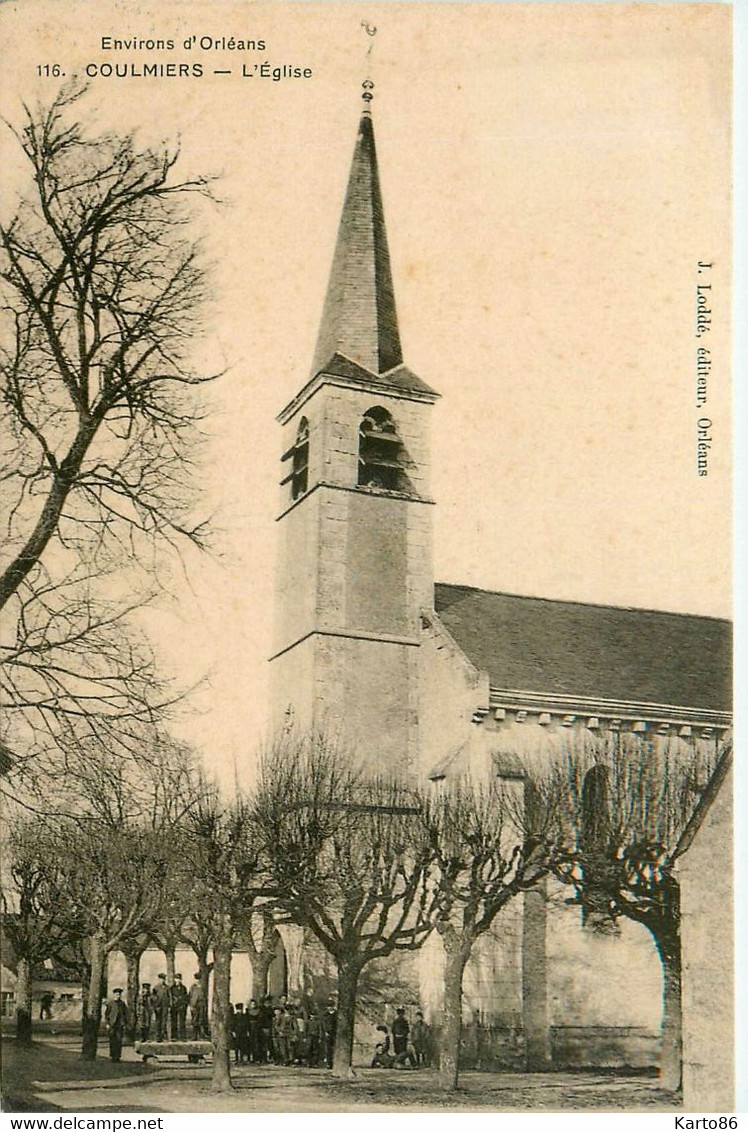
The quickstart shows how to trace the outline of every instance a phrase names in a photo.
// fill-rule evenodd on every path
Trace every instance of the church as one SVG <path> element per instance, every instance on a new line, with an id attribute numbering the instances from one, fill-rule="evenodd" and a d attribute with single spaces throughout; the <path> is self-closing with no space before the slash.
<path id="1" fill-rule="evenodd" d="M 433 499 L 430 489 L 430 416 L 440 394 L 406 365 L 400 338 L 371 110 L 371 90 L 366 89 L 310 378 L 277 416 L 282 430 L 281 503 L 277 519 L 276 629 L 271 667 L 273 724 L 333 729 L 364 764 L 376 770 L 396 770 L 418 783 L 439 782 L 464 771 L 516 775 L 516 758 L 537 758 L 573 734 L 582 742 L 629 733 L 703 752 L 712 762 L 731 723 L 731 624 L 716 618 L 533 597 L 438 582 L 432 564 Z M 465 973 L 464 1017 L 483 1042 L 482 1064 L 649 1066 L 656 1064 L 661 1004 L 660 965 L 647 930 L 629 922 L 610 937 L 582 931 L 578 910 L 549 888 L 517 900 L 500 917 Z M 439 1016 L 439 944 L 433 940 L 420 958 L 419 997 L 428 1016 Z M 303 983 L 303 957 L 297 947 L 298 983 Z"/>

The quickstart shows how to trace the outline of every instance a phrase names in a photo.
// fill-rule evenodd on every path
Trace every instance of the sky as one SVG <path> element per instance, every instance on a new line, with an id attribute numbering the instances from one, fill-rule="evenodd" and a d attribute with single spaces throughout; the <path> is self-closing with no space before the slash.
<path id="1" fill-rule="evenodd" d="M 144 142 L 180 136 L 184 172 L 217 172 L 222 203 L 198 217 L 213 266 L 208 331 L 195 354 L 206 368 L 229 368 L 212 391 L 201 505 L 215 517 L 214 555 L 190 555 L 165 583 L 165 598 L 148 613 L 148 627 L 164 666 L 186 685 L 205 679 L 176 724 L 223 778 L 248 776 L 265 720 L 281 442 L 275 416 L 309 375 L 366 76 L 375 82 L 373 116 L 405 363 L 440 393 L 432 433 L 436 579 L 523 594 L 723 616 L 730 616 L 730 481 L 729 8 L 718 5 L 329 4 L 77 0 L 75 7 L 37 0 L 0 6 L 0 35 L 17 48 L 4 54 L 0 93 L 4 116 L 18 121 L 21 99 L 53 94 L 57 82 L 43 70 L 56 62 L 69 75 L 110 63 L 201 63 L 205 74 L 198 78 L 94 77 L 88 101 L 98 124 L 137 131 Z M 698 262 L 708 263 L 712 323 L 706 336 L 696 337 Z M 312 68 L 312 78 L 278 81 L 239 73 L 262 62 Z M 103 37 L 174 39 L 172 51 L 103 50 Z M 711 349 L 707 406 L 696 405 L 696 349 Z M 708 476 L 697 476 L 698 422 L 711 421 Z M 215 43 L 263 38 L 266 51 L 228 50 Z"/>

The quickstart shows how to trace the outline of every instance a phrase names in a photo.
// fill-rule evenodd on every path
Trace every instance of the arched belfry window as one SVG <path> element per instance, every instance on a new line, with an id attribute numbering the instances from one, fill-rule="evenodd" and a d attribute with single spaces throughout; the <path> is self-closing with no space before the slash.
<path id="1" fill-rule="evenodd" d="M 405 471 L 406 461 L 405 450 L 390 413 L 382 407 L 376 406 L 367 411 L 362 419 L 359 430 L 358 485 L 397 491 L 411 491 L 411 485 Z"/>
<path id="2" fill-rule="evenodd" d="M 309 426 L 306 418 L 302 418 L 299 424 L 295 441 L 293 445 L 282 456 L 282 461 L 291 460 L 291 467 L 281 482 L 285 484 L 290 482 L 291 488 L 291 499 L 295 500 L 307 491 L 308 483 L 309 448 Z"/>

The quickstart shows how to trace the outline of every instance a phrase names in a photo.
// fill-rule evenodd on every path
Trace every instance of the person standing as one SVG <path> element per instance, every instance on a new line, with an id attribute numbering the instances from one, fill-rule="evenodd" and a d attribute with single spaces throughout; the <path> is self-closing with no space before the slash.
<path id="1" fill-rule="evenodd" d="M 161 1043 L 168 1037 L 167 1033 L 169 1010 L 169 988 L 166 982 L 166 974 L 161 972 L 158 976 L 158 981 L 152 992 L 153 1002 L 153 1010 L 156 1026 L 156 1040 Z"/>
<path id="2" fill-rule="evenodd" d="M 200 1040 L 208 1037 L 207 1014 L 206 1004 L 207 1000 L 207 990 L 204 986 L 199 972 L 195 972 L 193 983 L 190 988 L 188 994 L 193 1040 Z"/>
<path id="3" fill-rule="evenodd" d="M 430 1064 L 430 1049 L 431 1037 L 429 1025 L 425 1022 L 423 1012 L 417 1011 L 415 1020 L 411 1029 L 411 1038 L 416 1058 L 417 1065 L 424 1068 Z"/>
<path id="4" fill-rule="evenodd" d="M 135 1007 L 135 1026 L 141 1042 L 146 1042 L 149 1038 L 153 1014 L 153 1000 L 149 982 L 143 982 L 139 993 L 136 998 Z"/>
<path id="5" fill-rule="evenodd" d="M 182 981 L 181 973 L 175 973 L 173 985 L 169 989 L 169 1008 L 171 1027 L 171 1040 L 186 1040 L 186 1017 L 188 1001 L 188 992 Z"/>
<path id="6" fill-rule="evenodd" d="M 277 1005 L 273 1010 L 272 1032 L 274 1061 L 275 1065 L 284 1065 L 286 1058 L 283 1017 L 283 1010 Z"/>
<path id="7" fill-rule="evenodd" d="M 410 1031 L 410 1027 L 405 1015 L 405 1009 L 401 1007 L 396 1010 L 396 1016 L 393 1021 L 391 1029 L 393 1041 L 393 1050 L 396 1057 L 406 1052 L 408 1043 L 408 1038 Z"/>
<path id="8" fill-rule="evenodd" d="M 315 1005 L 312 1005 L 307 1023 L 307 1036 L 308 1040 L 307 1057 L 309 1067 L 315 1067 L 319 1066 L 322 1056 L 322 1042 L 323 1034 L 321 1022 Z"/>
<path id="9" fill-rule="evenodd" d="M 328 1068 L 332 1068 L 333 1062 L 336 1032 L 337 1026 L 337 1011 L 333 1001 L 330 1001 L 322 1016 L 321 1021 L 324 1039 L 324 1056 L 325 1064 Z"/>
<path id="10" fill-rule="evenodd" d="M 121 1054 L 128 1014 L 126 1002 L 122 998 L 122 988 L 114 988 L 113 997 L 107 1004 L 105 1018 L 109 1039 L 110 1057 L 113 1062 L 120 1062 Z"/>
<path id="11" fill-rule="evenodd" d="M 40 1007 L 39 1020 L 52 1020 L 52 1006 L 54 994 L 48 991 L 43 993 L 40 1000 Z"/>
<path id="12" fill-rule="evenodd" d="M 296 1057 L 297 1034 L 296 1018 L 292 1006 L 287 1002 L 282 1010 L 279 1024 L 282 1041 L 283 1065 L 292 1065 Z"/>
<path id="13" fill-rule="evenodd" d="M 261 1017 L 261 1045 L 262 1055 L 261 1059 L 271 1064 L 274 1060 L 273 1021 L 274 1013 L 273 1000 L 271 995 L 266 995 L 263 999 L 260 1007 Z"/>
<path id="14" fill-rule="evenodd" d="M 244 1008 L 244 1004 L 240 1002 L 236 1004 L 233 1020 L 233 1039 L 235 1055 L 235 1062 L 239 1065 L 248 1055 L 247 1047 L 248 1043 L 248 1035 L 247 1018 Z"/>
<path id="15" fill-rule="evenodd" d="M 251 999 L 246 1013 L 247 1035 L 247 1055 L 250 1062 L 255 1064 L 262 1060 L 262 1029 L 261 1020 L 262 1016 L 260 1007 L 255 999 Z"/>

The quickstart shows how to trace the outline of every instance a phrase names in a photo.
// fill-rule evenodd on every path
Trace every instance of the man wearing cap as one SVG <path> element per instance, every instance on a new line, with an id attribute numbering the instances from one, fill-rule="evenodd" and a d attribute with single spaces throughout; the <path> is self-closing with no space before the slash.
<path id="1" fill-rule="evenodd" d="M 153 1009 L 156 1025 L 156 1039 L 159 1043 L 168 1037 L 167 1032 L 169 1009 L 169 989 L 166 983 L 166 974 L 162 973 L 158 975 L 158 981 L 152 992 L 153 1004 Z"/>
<path id="2" fill-rule="evenodd" d="M 135 1025 L 140 1041 L 145 1042 L 149 1037 L 153 1014 L 153 1004 L 150 983 L 142 982 L 140 993 L 136 996 L 135 1007 Z"/>
<path id="3" fill-rule="evenodd" d="M 186 1016 L 188 1000 L 188 992 L 182 981 L 181 973 L 175 973 L 173 983 L 169 990 L 169 1006 L 172 1040 L 186 1040 Z"/>
<path id="4" fill-rule="evenodd" d="M 122 988 L 114 988 L 113 997 L 107 1004 L 105 1016 L 109 1039 L 110 1057 L 113 1062 L 119 1062 L 121 1058 L 122 1045 L 127 1024 L 127 1006 L 122 997 Z"/>
<path id="5" fill-rule="evenodd" d="M 194 1040 L 203 1039 L 209 1036 L 207 1024 L 207 1014 L 206 1005 L 207 991 L 202 982 L 200 972 L 196 972 L 188 996 L 192 1026 Z"/>

